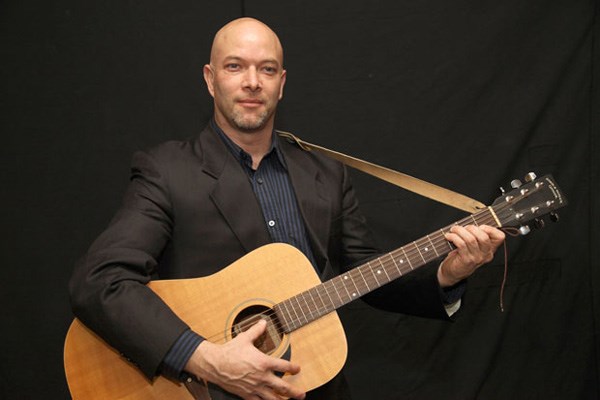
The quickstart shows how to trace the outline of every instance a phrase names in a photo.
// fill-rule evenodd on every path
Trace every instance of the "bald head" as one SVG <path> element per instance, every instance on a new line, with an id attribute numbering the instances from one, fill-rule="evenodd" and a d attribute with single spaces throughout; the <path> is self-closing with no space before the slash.
<path id="1" fill-rule="evenodd" d="M 214 100 L 215 110 L 214 118 L 218 126 L 239 145 L 249 133 L 255 138 L 263 138 L 268 145 L 272 133 L 274 117 L 277 104 L 281 100 L 286 79 L 286 72 L 283 67 L 283 53 L 281 44 L 276 34 L 264 23 L 252 18 L 240 18 L 229 23 L 219 30 L 215 36 L 211 50 L 210 63 L 204 66 L 203 70 L 208 89 Z"/>
<path id="2" fill-rule="evenodd" d="M 214 38 L 211 50 L 210 59 L 211 64 L 224 57 L 223 51 L 226 49 L 236 48 L 250 44 L 259 45 L 270 50 L 276 55 L 278 63 L 283 67 L 283 49 L 279 39 L 275 32 L 265 24 L 255 18 L 243 17 L 232 21 L 221 28 L 216 34 Z"/>

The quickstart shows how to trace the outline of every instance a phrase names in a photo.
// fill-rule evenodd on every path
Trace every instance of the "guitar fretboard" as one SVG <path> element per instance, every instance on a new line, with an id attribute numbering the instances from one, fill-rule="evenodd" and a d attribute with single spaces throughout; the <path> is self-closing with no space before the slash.
<path id="1" fill-rule="evenodd" d="M 455 248 L 445 237 L 453 225 L 489 225 L 499 228 L 499 224 L 492 209 L 488 208 L 471 215 L 455 223 L 381 256 L 310 289 L 277 304 L 274 308 L 284 331 L 289 333 L 386 284 L 405 275 L 418 268 L 447 254 Z"/>

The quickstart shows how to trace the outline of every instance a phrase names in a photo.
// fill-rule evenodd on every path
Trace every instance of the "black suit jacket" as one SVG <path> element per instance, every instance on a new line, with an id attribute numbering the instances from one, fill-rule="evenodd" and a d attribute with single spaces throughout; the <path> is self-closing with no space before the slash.
<path id="1" fill-rule="evenodd" d="M 213 274 L 255 248 L 271 241 L 258 203 L 246 174 L 215 132 L 208 126 L 193 140 L 167 142 L 149 151 L 136 153 L 133 158 L 131 180 L 121 207 L 108 227 L 93 244 L 88 252 L 78 263 L 70 283 L 73 311 L 79 319 L 132 361 L 149 377 L 154 376 L 168 350 L 187 327 L 145 284 L 152 279 L 187 278 Z M 294 144 L 281 139 L 281 146 L 322 279 L 329 279 L 341 269 L 377 253 L 357 202 L 345 168 L 339 163 L 313 153 L 303 151 Z M 367 297 L 377 306 L 396 311 L 446 318 L 433 271 L 388 285 Z"/>

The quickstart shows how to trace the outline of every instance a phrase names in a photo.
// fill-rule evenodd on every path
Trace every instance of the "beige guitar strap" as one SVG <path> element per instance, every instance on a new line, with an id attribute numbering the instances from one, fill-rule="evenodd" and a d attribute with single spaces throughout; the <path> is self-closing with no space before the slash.
<path id="1" fill-rule="evenodd" d="M 388 182 L 395 185 L 436 201 L 470 213 L 474 213 L 487 207 L 480 202 L 458 193 L 405 174 L 388 168 L 384 167 L 341 153 L 316 145 L 303 141 L 291 133 L 283 131 L 275 130 L 280 136 L 296 143 L 303 149 L 307 151 L 317 151 L 324 154 L 349 166 Z"/>

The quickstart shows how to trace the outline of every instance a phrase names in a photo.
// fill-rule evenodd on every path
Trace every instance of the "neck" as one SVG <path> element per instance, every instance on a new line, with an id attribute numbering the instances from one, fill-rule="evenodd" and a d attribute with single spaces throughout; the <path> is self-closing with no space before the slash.
<path id="1" fill-rule="evenodd" d="M 417 269 L 447 254 L 456 248 L 444 238 L 453 225 L 443 228 L 391 252 L 387 253 L 310 289 L 296 295 L 275 305 L 274 309 L 284 332 L 291 332 L 372 291 Z M 494 210 L 491 206 L 454 223 L 465 227 L 470 224 L 502 227 Z M 506 212 L 508 207 L 501 205 L 497 206 L 497 211 Z"/>
<path id="2" fill-rule="evenodd" d="M 215 118 L 216 123 L 229 138 L 243 150 L 251 156 L 252 160 L 252 168 L 256 170 L 262 159 L 267 153 L 271 147 L 273 128 L 273 122 L 271 121 L 261 128 L 254 131 L 245 131 L 238 129 L 225 122 L 220 121 L 219 118 Z"/>

